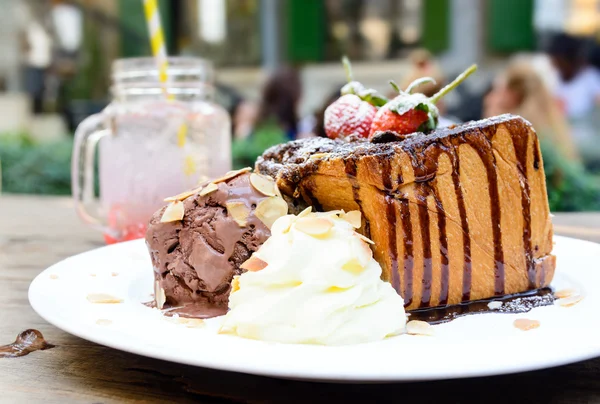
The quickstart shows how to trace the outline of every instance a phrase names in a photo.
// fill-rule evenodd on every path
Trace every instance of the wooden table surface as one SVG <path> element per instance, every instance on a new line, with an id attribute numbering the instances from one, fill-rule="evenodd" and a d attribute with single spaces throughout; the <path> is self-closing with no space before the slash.
<path id="1" fill-rule="evenodd" d="M 46 267 L 64 258 L 103 245 L 100 235 L 82 225 L 76 217 L 70 200 L 65 198 L 18 196 L 0 196 L 0 345 L 13 342 L 17 334 L 28 328 L 39 329 L 55 348 L 31 353 L 25 357 L 0 359 L 0 402 L 55 403 L 81 402 L 94 403 L 149 402 L 206 402 L 210 403 L 237 402 L 344 402 L 461 403 L 600 403 L 600 358 L 557 368 L 506 376 L 418 383 L 378 384 L 331 384 L 290 381 L 191 367 L 143 357 L 104 347 L 70 335 L 46 323 L 33 311 L 28 302 L 27 291 L 31 280 Z M 600 213 L 556 214 L 554 220 L 557 233 L 600 242 Z"/>

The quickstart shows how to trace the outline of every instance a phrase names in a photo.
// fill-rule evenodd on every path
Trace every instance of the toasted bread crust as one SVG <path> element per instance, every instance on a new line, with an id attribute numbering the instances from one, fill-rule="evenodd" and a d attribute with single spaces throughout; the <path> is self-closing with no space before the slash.
<path id="1" fill-rule="evenodd" d="M 257 162 L 257 170 L 276 178 L 281 191 L 296 205 L 309 204 L 319 210 L 358 209 L 363 213 L 362 233 L 375 241 L 374 254 L 383 269 L 383 278 L 389 281 L 404 298 L 408 309 L 451 304 L 509 294 L 547 286 L 553 277 L 556 259 L 552 254 L 552 226 L 549 213 L 543 167 L 537 136 L 529 123 L 518 116 L 503 115 L 493 119 L 473 122 L 427 134 L 417 133 L 402 141 L 382 143 L 332 141 L 328 139 L 311 139 L 291 142 L 269 149 Z"/>

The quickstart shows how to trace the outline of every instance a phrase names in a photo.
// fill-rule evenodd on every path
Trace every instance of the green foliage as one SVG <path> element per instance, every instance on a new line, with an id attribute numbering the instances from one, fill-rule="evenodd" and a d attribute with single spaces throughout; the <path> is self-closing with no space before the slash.
<path id="1" fill-rule="evenodd" d="M 51 143 L 37 144 L 29 136 L 22 135 L 0 135 L 0 159 L 2 167 L 2 188 L 3 192 L 20 193 L 66 195 L 71 193 L 70 164 L 72 148 L 72 139 Z"/>
<path id="2" fill-rule="evenodd" d="M 232 148 L 233 162 L 234 168 L 253 167 L 257 158 L 268 148 L 274 145 L 285 142 L 288 140 L 284 132 L 276 123 L 272 122 L 263 125 L 257 128 L 255 132 L 246 139 L 234 141 Z"/>
<path id="3" fill-rule="evenodd" d="M 0 157 L 2 168 L 2 188 L 3 192 L 63 195 L 70 195 L 70 164 L 72 149 L 72 139 L 51 143 L 38 144 L 26 135 L 0 135 Z M 600 178 L 588 174 L 581 165 L 567 160 L 551 145 L 542 142 L 541 146 L 547 180 L 549 204 L 552 211 L 571 211 L 600 210 Z M 287 140 L 284 132 L 275 124 L 266 124 L 259 128 L 249 138 L 233 143 L 233 155 L 235 168 L 254 166 L 255 160 L 269 147 Z"/>
<path id="4" fill-rule="evenodd" d="M 573 211 L 589 211 L 600 210 L 600 179 L 586 172 L 582 165 L 578 163 L 570 161 L 563 156 L 553 145 L 541 141 L 541 146 L 544 163 L 544 168 L 547 180 L 547 188 L 550 210 L 558 212 Z"/>

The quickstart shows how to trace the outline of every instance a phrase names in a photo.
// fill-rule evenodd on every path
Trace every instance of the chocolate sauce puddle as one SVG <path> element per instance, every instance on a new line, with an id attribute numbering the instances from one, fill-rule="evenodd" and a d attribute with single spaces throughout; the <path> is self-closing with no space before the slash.
<path id="1" fill-rule="evenodd" d="M 27 355 L 32 352 L 39 350 L 46 350 L 54 347 L 54 345 L 47 343 L 40 331 L 33 329 L 27 329 L 19 334 L 14 342 L 11 344 L 0 346 L 0 358 L 13 358 Z"/>
<path id="2" fill-rule="evenodd" d="M 206 319 L 221 316 L 226 314 L 228 310 L 227 306 L 197 303 L 192 303 L 182 306 L 175 306 L 165 305 L 162 310 L 163 314 L 168 317 L 173 317 L 176 315 L 183 318 L 202 319 Z M 143 303 L 146 307 L 155 308 L 157 304 L 153 301 Z"/>
<path id="3" fill-rule="evenodd" d="M 528 312 L 534 308 L 551 305 L 554 303 L 555 299 L 551 288 L 543 288 L 516 294 L 508 295 L 494 298 L 461 303 L 457 305 L 423 309 L 418 309 L 408 312 L 409 316 L 408 320 L 418 320 L 425 321 L 431 324 L 438 324 L 448 322 L 460 317 L 473 314 L 486 313 L 523 313 Z M 493 301 L 496 302 L 502 302 L 502 306 L 496 309 L 491 309 L 487 304 Z"/>

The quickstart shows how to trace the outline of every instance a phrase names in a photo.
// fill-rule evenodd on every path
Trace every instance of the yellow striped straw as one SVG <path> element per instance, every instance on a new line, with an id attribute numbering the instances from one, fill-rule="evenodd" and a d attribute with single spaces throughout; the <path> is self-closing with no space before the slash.
<path id="1" fill-rule="evenodd" d="M 166 97 L 170 102 L 176 98 L 167 91 L 168 79 L 168 61 L 164 36 L 157 0 L 143 0 L 145 13 L 150 39 L 152 53 L 156 61 L 159 74 L 159 79 Z M 177 135 L 177 143 L 181 148 L 185 145 L 187 126 L 183 123 L 179 129 Z"/>
<path id="2" fill-rule="evenodd" d="M 144 0 L 144 9 L 150 37 L 150 41 L 152 53 L 156 61 L 159 73 L 159 80 L 163 87 L 165 94 L 169 99 L 173 99 L 173 96 L 168 94 L 167 90 L 168 74 L 167 76 L 168 64 L 167 55 L 163 31 L 161 22 L 160 13 L 157 0 Z"/>

